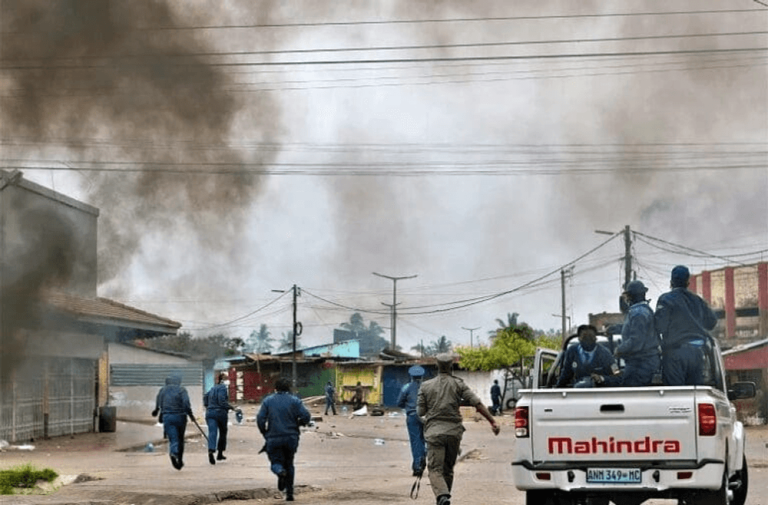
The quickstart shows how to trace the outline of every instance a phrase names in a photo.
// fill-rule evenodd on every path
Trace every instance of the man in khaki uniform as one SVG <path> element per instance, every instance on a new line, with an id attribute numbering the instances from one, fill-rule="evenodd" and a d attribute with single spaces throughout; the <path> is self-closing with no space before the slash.
<path id="1" fill-rule="evenodd" d="M 474 406 L 491 424 L 494 435 L 498 435 L 500 429 L 489 410 L 462 380 L 452 375 L 453 355 L 445 353 L 437 356 L 438 376 L 423 383 L 419 390 L 417 402 L 417 412 L 424 422 L 424 434 L 427 445 L 427 463 L 430 483 L 436 498 L 437 505 L 450 505 L 451 493 L 454 475 L 454 468 L 458 455 L 464 428 L 459 408 L 463 400 Z"/>

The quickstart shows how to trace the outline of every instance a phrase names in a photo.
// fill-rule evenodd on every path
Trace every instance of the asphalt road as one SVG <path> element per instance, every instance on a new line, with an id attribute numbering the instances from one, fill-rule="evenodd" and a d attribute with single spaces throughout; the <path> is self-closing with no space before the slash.
<path id="1" fill-rule="evenodd" d="M 0 469 L 27 462 L 57 470 L 67 481 L 78 477 L 81 482 L 64 485 L 47 496 L 0 496 L 1 505 L 30 504 L 126 505 L 130 504 L 197 505 L 216 503 L 243 505 L 279 503 L 283 501 L 264 454 L 257 454 L 263 442 L 252 420 L 255 407 L 247 407 L 245 424 L 231 426 L 226 461 L 210 466 L 203 439 L 192 424 L 188 425 L 188 441 L 184 468 L 180 472 L 171 467 L 165 445 L 161 443 L 162 429 L 153 425 L 119 422 L 115 433 L 88 434 L 33 442 L 34 451 L 8 451 L 0 454 Z M 387 503 L 433 504 L 434 499 L 426 477 L 422 482 L 418 500 L 411 500 L 408 495 L 415 478 L 410 476 L 410 457 L 403 415 L 386 415 L 382 417 L 327 417 L 303 434 L 297 456 L 296 502 L 323 505 L 346 503 L 360 505 Z M 514 445 L 511 417 L 502 417 L 502 433 L 495 438 L 484 420 L 467 422 L 461 459 L 456 469 L 453 504 L 496 504 L 525 505 L 524 494 L 516 489 L 511 479 L 510 461 Z M 768 427 L 748 427 L 748 459 L 750 463 L 750 505 L 768 505 Z M 155 452 L 143 452 L 147 442 L 156 442 Z M 648 505 L 675 503 L 656 499 Z M 317 408 L 314 415 L 323 414 Z"/>

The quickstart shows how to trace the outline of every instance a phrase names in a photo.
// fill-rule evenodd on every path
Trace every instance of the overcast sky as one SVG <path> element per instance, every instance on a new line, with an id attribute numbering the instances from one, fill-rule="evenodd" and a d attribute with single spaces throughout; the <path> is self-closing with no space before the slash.
<path id="1" fill-rule="evenodd" d="M 405 349 L 446 336 L 455 344 L 469 344 L 470 331 L 483 340 L 509 312 L 538 329 L 561 328 L 561 269 L 567 268 L 565 313 L 574 325 L 586 322 L 589 313 L 616 311 L 623 280 L 624 237 L 594 233 L 598 230 L 619 233 L 628 225 L 633 234 L 633 266 L 654 301 L 667 287 L 670 268 L 684 262 L 694 271 L 763 260 L 768 256 L 768 8 L 754 1 L 430 1 L 242 1 L 111 2 L 101 9 L 72 0 L 52 12 L 49 1 L 3 1 L 1 161 L 5 168 L 21 168 L 28 178 L 99 208 L 100 295 L 182 322 L 183 328 L 202 334 L 220 331 L 243 337 L 265 323 L 276 337 L 291 327 L 291 297 L 271 291 L 302 287 L 298 310 L 305 344 L 324 344 L 355 309 L 389 329 L 393 282 L 372 274 L 418 277 L 397 281 L 397 343 Z"/>

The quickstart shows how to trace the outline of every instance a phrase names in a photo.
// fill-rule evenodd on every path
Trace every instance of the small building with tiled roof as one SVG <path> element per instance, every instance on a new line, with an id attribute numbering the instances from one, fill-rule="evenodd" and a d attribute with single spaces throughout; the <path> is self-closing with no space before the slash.
<path id="1" fill-rule="evenodd" d="M 97 223 L 99 209 L 24 179 L 21 173 L 0 170 L 0 410 L 3 420 L 0 430 L 0 439 L 15 442 L 44 437 L 114 429 L 115 409 L 109 403 L 109 364 L 108 343 L 177 333 L 181 325 L 175 321 L 97 296 Z"/>

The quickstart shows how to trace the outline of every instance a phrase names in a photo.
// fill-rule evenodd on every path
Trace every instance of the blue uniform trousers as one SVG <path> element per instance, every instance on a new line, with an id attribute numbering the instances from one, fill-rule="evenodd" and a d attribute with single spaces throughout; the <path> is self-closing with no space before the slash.
<path id="1" fill-rule="evenodd" d="M 287 473 L 285 481 L 287 494 L 293 494 L 294 474 L 295 476 L 294 460 L 295 454 L 298 448 L 299 439 L 298 435 L 287 435 L 276 437 L 271 437 L 266 440 L 266 450 L 271 466 L 271 470 L 275 475 L 279 475 L 284 469 Z"/>
<path id="2" fill-rule="evenodd" d="M 703 367 L 704 361 L 703 351 L 701 346 L 685 343 L 678 348 L 665 350 L 663 354 L 663 369 L 662 373 L 664 385 L 669 386 L 698 385 L 704 385 Z"/>
<path id="3" fill-rule="evenodd" d="M 617 376 L 606 376 L 604 385 L 614 387 L 637 387 L 648 386 L 652 384 L 654 375 L 659 369 L 661 362 L 660 357 L 656 354 L 641 358 L 633 358 L 625 359 L 625 366 L 621 374 Z"/>
<path id="4" fill-rule="evenodd" d="M 208 450 L 213 451 L 217 449 L 222 452 L 226 450 L 227 443 L 228 423 L 228 411 L 225 409 L 208 409 L 206 413 L 206 421 L 208 429 Z"/>
<path id="5" fill-rule="evenodd" d="M 423 470 L 426 463 L 426 449 L 422 422 L 419 420 L 418 415 L 415 413 L 408 414 L 406 418 L 406 424 L 409 436 L 411 452 L 412 454 L 412 471 Z"/>
<path id="6" fill-rule="evenodd" d="M 183 459 L 184 447 L 184 438 L 187 421 L 187 414 L 173 414 L 163 413 L 163 420 L 164 430 L 168 437 L 169 443 L 169 451 L 171 455 L 176 456 L 179 460 Z"/>

